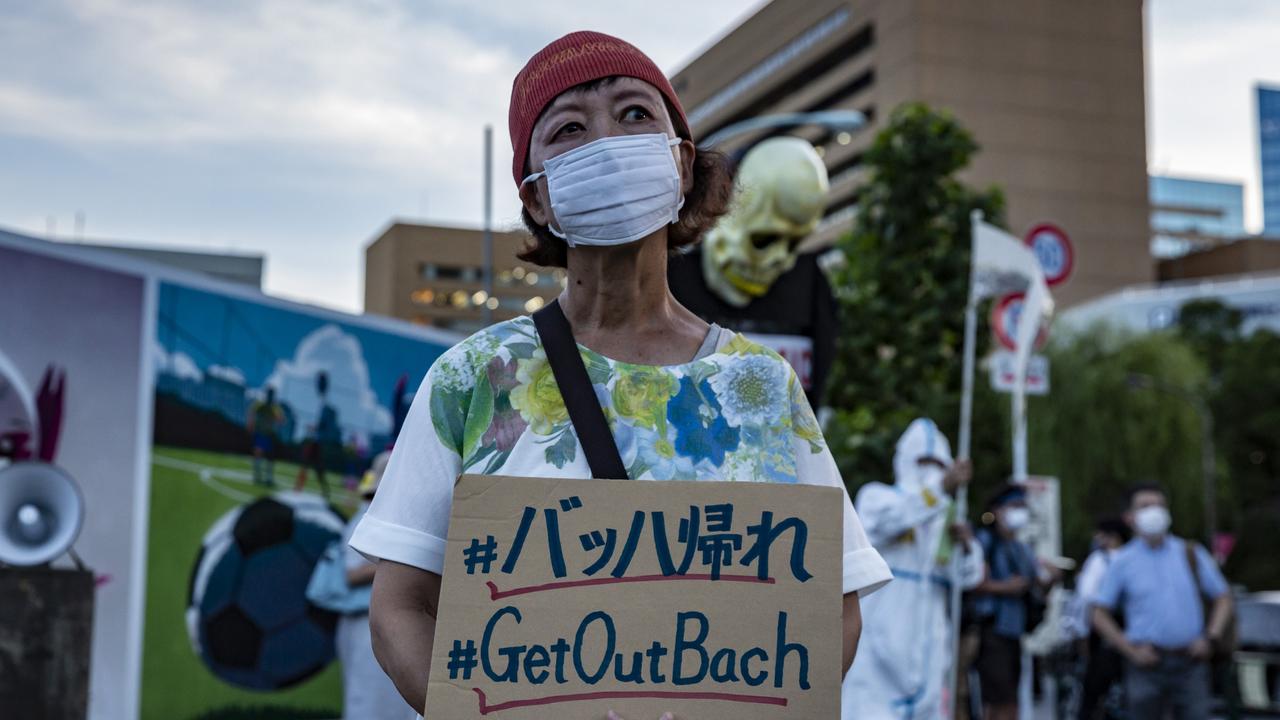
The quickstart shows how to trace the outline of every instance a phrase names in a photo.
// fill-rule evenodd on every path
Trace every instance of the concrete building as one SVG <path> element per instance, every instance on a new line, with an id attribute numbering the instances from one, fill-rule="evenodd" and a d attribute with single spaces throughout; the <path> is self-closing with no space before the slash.
<path id="1" fill-rule="evenodd" d="M 1196 279 L 1227 279 L 1233 276 L 1266 274 L 1270 273 L 1280 277 L 1280 241 L 1255 237 L 1244 237 L 1204 249 L 1160 260 L 1156 271 L 1160 282 Z"/>
<path id="2" fill-rule="evenodd" d="M 1280 238 L 1280 86 L 1267 86 L 1259 84 L 1257 90 L 1260 171 L 1265 234 Z"/>
<path id="3" fill-rule="evenodd" d="M 1153 175 L 1150 180 L 1151 226 L 1152 237 L 1151 252 L 1157 258 L 1172 258 L 1197 250 L 1207 249 L 1245 235 L 1244 218 L 1243 185 L 1239 183 Z"/>
<path id="4" fill-rule="evenodd" d="M 526 232 L 494 232 L 494 285 L 492 298 L 486 294 L 484 281 L 483 234 L 480 230 L 393 222 L 365 250 L 364 312 L 385 315 L 423 324 L 465 332 L 475 331 L 486 325 L 486 310 L 495 322 L 531 312 L 557 296 L 563 287 L 564 271 L 541 268 L 518 261 L 515 255 L 530 237 Z"/>
<path id="5" fill-rule="evenodd" d="M 963 179 L 976 186 L 1000 185 L 1007 195 L 1009 228 L 1020 235 L 1039 222 L 1052 222 L 1068 232 L 1076 248 L 1075 277 L 1054 291 L 1063 306 L 1153 278 L 1149 230 L 1144 97 L 1143 4 L 1140 0 L 968 0 L 959 3 L 946 0 L 774 0 L 709 47 L 672 78 L 698 138 L 745 118 L 780 112 L 849 109 L 864 111 L 873 128 L 848 135 L 812 128 L 792 131 L 820 147 L 833 182 L 827 217 L 812 240 L 818 245 L 847 231 L 865 171 L 861 159 L 874 134 L 900 103 L 916 100 L 950 111 L 972 132 L 982 149 Z M 758 133 L 728 142 L 723 149 L 761 137 Z"/>
<path id="6" fill-rule="evenodd" d="M 77 246 L 156 263 L 177 269 L 196 272 L 218 279 L 252 287 L 261 290 L 265 260 L 262 254 L 219 253 L 136 246 L 75 242 Z"/>

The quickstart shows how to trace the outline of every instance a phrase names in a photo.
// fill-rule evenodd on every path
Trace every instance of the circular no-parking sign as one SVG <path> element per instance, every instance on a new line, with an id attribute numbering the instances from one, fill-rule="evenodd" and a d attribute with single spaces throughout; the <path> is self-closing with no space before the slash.
<path id="1" fill-rule="evenodd" d="M 1066 233 L 1060 228 L 1050 223 L 1042 223 L 1034 226 L 1029 230 L 1024 238 L 1024 243 L 1030 247 L 1036 256 L 1045 274 L 1047 285 L 1054 286 L 1066 281 L 1072 273 L 1074 264 L 1074 253 L 1072 245 Z"/>
<path id="2" fill-rule="evenodd" d="M 993 306 L 991 318 L 991 326 L 996 339 L 1001 345 L 1010 350 L 1016 350 L 1016 335 L 1018 324 L 1024 306 L 1025 294 L 1020 292 L 1005 296 Z M 1035 341 L 1034 349 L 1039 350 L 1047 343 L 1048 333 L 1046 327 L 1041 327 Z"/>

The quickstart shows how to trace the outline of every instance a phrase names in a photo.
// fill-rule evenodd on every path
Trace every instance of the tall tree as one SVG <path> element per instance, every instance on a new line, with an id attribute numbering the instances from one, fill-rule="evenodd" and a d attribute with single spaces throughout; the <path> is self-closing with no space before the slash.
<path id="1" fill-rule="evenodd" d="M 1275 531 L 1280 522 L 1280 360 L 1280 335 L 1267 330 L 1258 330 L 1230 345 L 1211 400 L 1216 422 L 1220 485 L 1219 506 L 1223 528 L 1235 532 L 1237 544 L 1225 567 L 1230 578 L 1255 590 L 1280 588 L 1280 554 L 1275 553 Z"/>
<path id="2" fill-rule="evenodd" d="M 899 435 L 916 416 L 930 416 L 952 436 L 959 408 L 964 307 L 968 296 L 971 209 L 981 209 L 989 222 L 1002 223 L 1003 195 L 996 187 L 980 191 L 965 186 L 956 177 L 979 149 L 973 137 L 950 115 L 916 102 L 898 107 L 864 156 L 869 181 L 861 189 L 853 231 L 840 242 L 846 261 L 832 277 L 840 306 L 840 333 L 828 401 L 834 412 L 828 431 L 832 449 L 851 490 L 868 480 L 890 480 L 893 449 Z M 978 333 L 985 345 L 987 332 Z M 975 436 L 975 448 L 983 443 Z"/>
<path id="3" fill-rule="evenodd" d="M 1194 538 L 1204 537 L 1199 420 L 1189 402 L 1133 380 L 1142 375 L 1195 394 L 1202 394 L 1208 385 L 1205 366 L 1189 345 L 1172 332 L 1132 336 L 1100 326 L 1081 333 L 1058 336 L 1047 350 L 1052 372 L 1052 393 L 1029 401 L 1029 454 L 1035 471 L 1060 478 L 1064 551 L 1075 557 L 1084 557 L 1094 524 L 1100 517 L 1121 514 L 1127 489 L 1140 482 L 1159 482 L 1169 491 L 1175 533 Z"/>
<path id="4" fill-rule="evenodd" d="M 1206 363 L 1213 378 L 1207 389 L 1207 401 L 1213 413 L 1217 456 L 1218 509 L 1221 529 L 1236 534 L 1237 543 L 1226 568 L 1232 580 L 1254 588 L 1273 588 L 1280 584 L 1280 560 L 1273 551 L 1273 530 L 1280 516 L 1280 361 L 1280 335 L 1262 328 L 1245 335 L 1243 312 L 1214 299 L 1189 302 L 1179 309 L 1178 332 Z"/>
<path id="5" fill-rule="evenodd" d="M 1179 310 L 1177 326 L 1178 333 L 1207 364 L 1211 374 L 1216 377 L 1223 371 L 1228 349 L 1242 338 L 1243 312 L 1214 299 L 1198 299 L 1183 304 Z"/>

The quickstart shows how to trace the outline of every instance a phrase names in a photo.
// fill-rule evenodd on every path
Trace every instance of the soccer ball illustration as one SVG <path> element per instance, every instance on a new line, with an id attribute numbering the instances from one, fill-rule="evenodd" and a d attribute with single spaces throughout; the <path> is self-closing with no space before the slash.
<path id="1" fill-rule="evenodd" d="M 322 670 L 335 657 L 334 636 L 338 615 L 310 604 L 304 593 L 313 570 L 325 548 L 340 537 L 344 526 L 343 518 L 320 498 L 302 493 L 279 493 L 233 509 L 214 523 L 205 536 L 191 576 L 186 617 L 187 630 L 195 652 L 215 675 L 233 685 L 254 690 L 274 690 L 296 685 Z"/>

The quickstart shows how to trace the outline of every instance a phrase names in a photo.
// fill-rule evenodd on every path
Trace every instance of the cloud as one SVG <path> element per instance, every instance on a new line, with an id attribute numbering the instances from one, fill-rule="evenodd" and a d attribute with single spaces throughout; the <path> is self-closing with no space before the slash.
<path id="1" fill-rule="evenodd" d="M 360 247 L 393 217 L 477 226 L 482 212 L 482 126 L 494 125 L 494 219 L 499 228 L 519 225 L 519 200 L 505 173 L 511 159 L 505 124 L 511 80 L 528 57 L 545 43 L 573 29 L 593 29 L 618 34 L 647 51 L 663 68 L 674 69 L 757 0 L 653 1 L 644 4 L 451 0 L 229 0 L 225 2 L 114 0 L 43 0 L 37 3 L 8 3 L 0 14 L 0 211 L 0 222 L 43 233 L 46 217 L 56 213 L 65 232 L 76 209 L 87 211 L 90 235 L 189 247 L 250 249 L 270 253 L 265 283 L 270 291 L 346 309 L 359 309 Z"/>
<path id="2" fill-rule="evenodd" d="M 505 108 L 505 97 L 493 91 L 495 76 L 513 76 L 517 60 L 500 49 L 475 43 L 466 34 L 429 16 L 413 18 L 398 2 L 315 3 L 304 0 L 268 0 L 258 3 L 140 3 L 123 0 L 85 0 L 73 3 L 50 3 L 61 12 L 3 21 L 0 39 L 15 41 L 8 52 L 0 51 L 9 69 L 0 88 L 0 131 L 74 143 L 201 145 L 225 143 L 277 143 L 408 174 L 457 169 L 460 137 L 474 135 L 476 110 L 497 119 Z M 19 55 L 38 46 L 76 48 L 58 59 L 94 79 L 97 89 L 58 80 L 45 65 L 21 61 Z"/>
<path id="3" fill-rule="evenodd" d="M 245 377 L 242 371 L 237 368 L 218 365 L 211 365 L 205 370 L 209 376 L 220 379 L 226 382 L 242 386 L 245 386 Z"/>
<path id="4" fill-rule="evenodd" d="M 314 426 L 320 416 L 321 404 L 317 388 L 317 373 L 326 372 L 329 384 L 327 398 L 336 411 L 345 439 L 354 433 L 366 442 L 370 435 L 390 433 L 392 426 L 392 419 L 389 411 L 380 404 L 371 386 L 368 368 L 359 341 L 331 323 L 315 330 L 300 341 L 291 360 L 278 360 L 275 369 L 262 385 L 276 388 L 277 398 L 291 406 L 298 420 L 295 440 L 306 437 L 309 426 Z"/>
<path id="5" fill-rule="evenodd" d="M 157 341 L 153 339 L 151 348 L 153 357 L 155 375 L 167 374 L 182 379 L 200 383 L 204 381 L 204 374 L 190 356 L 180 351 L 170 353 Z"/>

